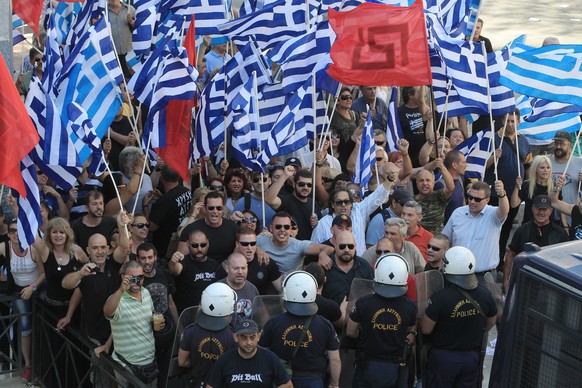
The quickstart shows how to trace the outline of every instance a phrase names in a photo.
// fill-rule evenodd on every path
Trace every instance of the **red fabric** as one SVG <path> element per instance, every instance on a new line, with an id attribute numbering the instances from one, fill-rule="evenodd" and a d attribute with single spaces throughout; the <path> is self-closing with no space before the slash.
<path id="1" fill-rule="evenodd" d="M 43 0 L 12 0 L 13 12 L 17 14 L 35 33 L 39 37 L 39 28 L 40 18 L 43 6 Z"/>
<path id="2" fill-rule="evenodd" d="M 189 177 L 188 173 L 190 152 L 190 138 L 192 114 L 192 109 L 195 105 L 195 100 L 170 100 L 166 108 L 166 147 L 162 148 L 157 148 L 156 151 L 168 166 L 178 173 L 184 181 L 188 181 Z M 192 21 L 189 28 L 183 45 L 186 49 L 188 53 L 189 63 L 196 68 L 196 54 L 194 30 L 194 15 L 192 15 Z"/>
<path id="3" fill-rule="evenodd" d="M 415 279 L 413 275 L 409 274 L 408 276 L 407 283 L 408 289 L 405 295 L 413 301 L 416 302 L 417 300 L 416 283 Z"/>
<path id="4" fill-rule="evenodd" d="M 330 54 L 333 62 L 326 72 L 336 80 L 348 85 L 399 86 L 417 86 L 431 84 L 432 80 L 428 51 L 425 23 L 421 2 L 417 0 L 412 7 L 402 7 L 371 3 L 365 3 L 347 12 L 328 11 L 330 24 L 337 35 L 337 39 L 332 46 Z"/>
<path id="5" fill-rule="evenodd" d="M 21 99 L 4 60 L 0 60 L 0 105 L 0 183 L 15 189 L 22 197 L 26 197 L 26 192 L 19 165 L 20 161 L 32 150 L 39 140 L 38 134 Z"/>

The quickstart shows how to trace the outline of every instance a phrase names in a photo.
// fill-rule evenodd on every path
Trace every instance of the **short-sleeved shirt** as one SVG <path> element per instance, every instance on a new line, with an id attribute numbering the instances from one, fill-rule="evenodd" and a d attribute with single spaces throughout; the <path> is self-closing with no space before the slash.
<path id="1" fill-rule="evenodd" d="M 539 195 L 548 195 L 548 186 L 544 186 L 537 183 L 536 182 L 532 197 L 529 196 L 530 179 L 523 182 L 521 189 L 519 189 L 518 194 L 520 199 L 525 202 L 524 207 L 524 212 L 522 221 L 522 225 L 532 220 L 533 218 L 533 212 L 532 207 L 534 198 Z M 560 192 L 558 199 L 562 200 L 562 196 Z M 553 212 L 556 213 L 556 211 Z"/>
<path id="2" fill-rule="evenodd" d="M 401 357 L 405 344 L 405 340 L 408 329 L 416 324 L 416 315 L 417 311 L 416 304 L 408 298 L 403 296 L 395 298 L 384 298 L 376 294 L 360 297 L 356 302 L 349 318 L 360 325 L 360 336 L 357 348 L 371 358 L 390 362 L 394 362 Z"/>
<path id="3" fill-rule="evenodd" d="M 268 264 L 260 264 L 256 257 L 249 262 L 247 260 L 248 270 L 246 280 L 253 284 L 258 290 L 261 295 L 266 295 L 270 290 L 273 282 L 280 278 L 282 275 L 276 262 L 271 259 Z M 217 275 L 219 280 L 227 276 L 225 269 L 221 266 Z"/>
<path id="4" fill-rule="evenodd" d="M 274 244 L 271 238 L 262 235 L 258 235 L 257 240 L 258 246 L 266 252 L 277 264 L 281 273 L 284 273 L 291 270 L 301 269 L 303 263 L 303 259 L 312 243 L 311 241 L 303 241 L 290 237 L 288 243 L 285 247 L 279 247 Z"/>
<path id="5" fill-rule="evenodd" d="M 85 225 L 83 222 L 83 218 L 79 218 L 72 223 L 71 227 L 75 236 L 75 243 L 81 247 L 85 252 L 88 246 L 88 242 L 91 236 L 95 234 L 101 234 L 106 238 L 108 243 L 109 243 L 113 230 L 117 227 L 117 223 L 115 217 L 104 215 L 100 224 L 94 227 Z"/>
<path id="6" fill-rule="evenodd" d="M 573 156 L 571 160 L 565 175 L 566 182 L 562 188 L 561 193 L 563 196 L 563 200 L 571 204 L 578 204 L 578 196 L 579 172 L 582 171 L 582 158 L 578 156 Z M 556 182 L 559 176 L 563 175 L 567 163 L 556 163 L 554 155 L 549 155 L 552 165 L 552 179 Z M 570 218 L 568 220 L 570 223 Z"/>
<path id="7" fill-rule="evenodd" d="M 336 261 L 335 254 L 331 254 L 332 264 L 331 269 L 325 271 L 326 281 L 323 288 L 322 293 L 323 296 L 334 301 L 339 305 L 341 304 L 344 298 L 348 295 L 353 279 L 358 278 L 369 279 L 373 279 L 374 276 L 373 271 L 369 263 L 364 259 L 358 256 L 354 256 L 352 268 L 346 273 L 337 266 Z"/>
<path id="8" fill-rule="evenodd" d="M 235 250 L 236 234 L 238 232 L 239 226 L 231 220 L 223 218 L 222 223 L 219 227 L 215 228 L 206 224 L 205 219 L 200 219 L 185 227 L 180 236 L 180 242 L 187 242 L 192 231 L 197 230 L 204 232 L 209 242 L 208 253 L 207 251 L 208 256 L 213 258 L 221 262 L 228 258 L 228 256 Z"/>
<path id="9" fill-rule="evenodd" d="M 204 57 L 206 61 L 207 71 L 207 76 L 209 76 L 216 68 L 220 68 L 227 62 L 231 59 L 230 55 L 226 53 L 222 56 L 214 51 L 215 50 L 210 50 Z"/>
<path id="10" fill-rule="evenodd" d="M 319 373 L 323 377 L 327 367 L 326 351 L 339 350 L 339 342 L 333 325 L 326 319 L 318 315 L 314 315 L 304 335 L 302 342 L 294 358 L 293 355 L 298 341 L 308 317 L 295 316 L 287 312 L 269 320 L 265 325 L 259 344 L 270 349 L 282 359 L 288 362 L 292 360 L 291 367 L 294 372 L 308 372 Z"/>
<path id="11" fill-rule="evenodd" d="M 271 208 L 271 206 L 265 203 L 265 220 L 263 220 L 262 214 L 262 200 L 260 197 L 258 198 L 252 195 L 249 195 L 250 203 L 250 210 L 254 212 L 257 216 L 261 228 L 265 227 L 268 230 L 270 227 L 272 219 L 276 212 Z M 244 212 L 245 208 L 245 197 L 241 197 L 232 210 Z"/>
<path id="12" fill-rule="evenodd" d="M 339 320 L 342 316 L 342 312 L 338 304 L 331 300 L 326 298 L 319 294 L 316 294 L 316 303 L 318 307 L 317 315 L 320 315 L 328 320 L 333 323 Z"/>
<path id="13" fill-rule="evenodd" d="M 517 228 L 508 247 L 514 252 L 519 253 L 523 252 L 526 243 L 530 242 L 542 247 L 562 242 L 568 241 L 569 237 L 565 230 L 561 227 L 550 221 L 549 224 L 542 226 L 538 226 L 532 221 L 530 221 Z"/>
<path id="14" fill-rule="evenodd" d="M 127 20 L 127 15 L 129 14 L 135 18 L 136 12 L 133 6 L 121 3 L 121 8 L 118 14 L 110 10 L 108 12 L 111 29 L 112 38 L 116 49 L 119 54 L 125 54 L 132 50 L 132 31 Z"/>
<path id="15" fill-rule="evenodd" d="M 217 273 L 221 265 L 215 260 L 211 258 L 207 258 L 205 262 L 198 262 L 192 259 L 190 255 L 186 255 L 181 262 L 183 268 L 181 274 L 175 277 L 175 285 L 176 291 L 173 296 L 174 301 L 177 307 L 179 313 L 188 307 L 200 304 L 201 296 L 204 289 L 209 285 L 217 281 Z"/>
<path id="16" fill-rule="evenodd" d="M 214 388 L 240 387 L 269 388 L 285 384 L 291 380 L 277 356 L 269 350 L 257 347 L 257 352 L 251 359 L 244 359 L 238 352 L 238 348 L 233 349 L 222 355 L 214 365 L 207 383 Z"/>
<path id="17" fill-rule="evenodd" d="M 411 156 L 412 163 L 414 167 L 420 167 L 418 156 L 422 147 L 426 141 L 425 128 L 426 122 L 423 121 L 422 113 L 419 108 L 410 108 L 405 105 L 398 106 L 398 114 L 400 123 L 404 137 L 409 143 L 409 153 Z"/>
<path id="18" fill-rule="evenodd" d="M 244 285 L 241 289 L 235 290 L 237 297 L 235 308 L 234 312 L 242 318 L 246 318 L 250 319 L 252 312 L 252 303 L 255 297 L 259 295 L 257 288 L 251 283 L 249 281 L 245 281 Z M 228 284 L 226 278 L 224 278 L 219 280 L 220 283 Z"/>
<path id="19" fill-rule="evenodd" d="M 322 214 L 318 201 L 315 202 L 315 211 L 312 211 L 312 201 L 308 200 L 305 202 L 300 201 L 292 194 L 281 194 L 279 197 L 282 203 L 276 211 L 286 211 L 296 219 L 298 227 L 298 233 L 296 237 L 299 240 L 309 240 L 311 237 L 313 229 L 310 220 L 312 213 L 315 213 L 321 220 Z"/>
<path id="20" fill-rule="evenodd" d="M 457 208 L 465 205 L 465 195 L 464 188 L 465 186 L 462 178 L 457 178 L 459 179 L 454 179 L 454 189 L 452 193 L 448 203 L 445 210 L 444 219 L 444 224 L 446 224 L 451 216 L 453 211 Z M 444 180 L 440 180 L 435 182 L 434 191 L 444 188 Z"/>
<path id="21" fill-rule="evenodd" d="M 154 307 L 154 312 L 164 314 L 166 321 L 172 318 L 169 308 L 169 295 L 174 294 L 175 292 L 175 284 L 173 278 L 169 276 L 165 269 L 158 266 L 156 266 L 154 276 L 150 277 L 144 276 L 143 287 L 149 291 Z"/>
<path id="22" fill-rule="evenodd" d="M 458 351 L 467 351 L 479 349 L 485 324 L 485 319 L 478 311 L 475 305 L 471 302 L 453 285 L 436 293 L 430 298 L 426 313 L 429 318 L 436 322 L 432 335 L 432 340 L 434 348 Z M 466 291 L 480 306 L 486 317 L 494 317 L 497 313 L 497 308 L 494 298 L 487 289 L 479 285 L 476 289 Z"/>
<path id="23" fill-rule="evenodd" d="M 419 228 L 416 233 L 412 235 L 408 235 L 404 238 L 408 241 L 412 243 L 418 248 L 421 253 L 423 257 L 425 262 L 427 261 L 427 246 L 430 241 L 433 238 L 434 234 L 428 231 L 419 224 Z"/>
<path id="24" fill-rule="evenodd" d="M 449 201 L 449 198 L 445 196 L 443 189 L 432 192 L 427 198 L 421 199 L 417 199 L 417 201 L 422 207 L 423 218 L 420 222 L 425 229 L 434 234 L 438 234 L 442 230 L 445 210 Z"/>
<path id="25" fill-rule="evenodd" d="M 150 216 L 150 221 L 154 222 L 159 228 L 153 232 L 152 241 L 157 250 L 159 257 L 165 257 L 166 252 L 171 239 L 172 234 L 176 231 L 183 219 L 190 209 L 192 205 L 192 192 L 183 186 L 178 185 L 167 192 L 152 205 Z"/>

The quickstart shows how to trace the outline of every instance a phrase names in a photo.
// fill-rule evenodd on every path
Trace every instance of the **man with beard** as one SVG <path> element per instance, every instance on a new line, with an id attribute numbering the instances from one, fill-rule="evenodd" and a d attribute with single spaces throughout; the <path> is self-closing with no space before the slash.
<path id="1" fill-rule="evenodd" d="M 75 243 L 85 249 L 88 245 L 89 238 L 95 234 L 99 234 L 106 237 L 108 242 L 111 235 L 116 226 L 116 221 L 114 217 L 108 216 L 104 216 L 104 198 L 101 192 L 95 190 L 88 193 L 86 207 L 87 211 L 86 215 L 74 221 L 71 226 L 75 236 Z"/>
<path id="2" fill-rule="evenodd" d="M 201 296 L 204 289 L 210 284 L 216 282 L 217 278 L 217 273 L 220 267 L 219 262 L 214 259 L 207 256 L 211 244 L 209 242 L 205 233 L 199 230 L 194 230 L 189 234 L 188 243 L 189 254 L 185 255 L 178 251 L 173 254 L 169 262 L 169 271 L 171 275 L 175 277 L 175 294 L 174 292 L 175 303 L 179 314 L 188 307 L 199 305 Z"/>
<path id="3" fill-rule="evenodd" d="M 265 204 L 265 220 L 263 220 L 262 213 L 262 192 L 265 192 L 271 184 L 271 180 L 268 174 L 262 173 L 259 171 L 254 171 L 251 176 L 251 183 L 253 190 L 250 194 L 245 194 L 244 198 L 238 201 L 234 207 L 234 211 L 238 211 L 242 212 L 246 210 L 252 210 L 258 217 L 261 230 L 264 228 L 268 230 L 270 226 L 270 221 L 275 212 L 269 205 Z"/>
<path id="4" fill-rule="evenodd" d="M 454 181 L 450 173 L 444 166 L 442 158 L 438 158 L 435 162 L 435 168 L 439 168 L 443 177 L 445 185 L 441 190 L 434 190 L 435 184 L 435 176 L 433 171 L 425 170 L 421 170 L 416 176 L 416 183 L 419 193 L 416 197 L 416 201 L 422 206 L 423 212 L 423 217 L 422 226 L 430 232 L 436 234 L 442 230 L 445 210 L 455 186 Z"/>
<path id="5" fill-rule="evenodd" d="M 284 175 L 279 179 L 273 182 L 265 194 L 265 200 L 275 211 L 284 211 L 290 214 L 297 221 L 298 227 L 297 240 L 309 240 L 311 236 L 313 228 L 318 224 L 318 219 L 321 218 L 321 210 L 316 200 L 315 205 L 315 209 L 312 209 L 312 203 L 311 199 L 313 187 L 313 177 L 311 172 L 306 169 L 301 169 L 294 173 L 294 166 L 286 166 L 284 170 Z M 293 194 L 283 194 L 279 195 L 280 190 L 287 179 L 293 175 L 294 189 Z"/>
<path id="6" fill-rule="evenodd" d="M 326 282 L 322 291 L 322 296 L 332 300 L 341 305 L 342 301 L 347 297 L 353 280 L 356 278 L 373 279 L 373 271 L 369 263 L 362 258 L 356 255 L 356 242 L 353 234 L 349 232 L 343 231 L 336 236 L 334 245 L 335 253 L 332 258 L 332 263 L 331 268 L 325 271 Z"/>
<path id="7" fill-rule="evenodd" d="M 467 167 L 467 163 L 464 154 L 457 150 L 451 150 L 446 155 L 444 159 L 444 166 L 450 174 L 454 182 L 454 189 L 451 194 L 450 199 L 446 207 L 444 217 L 444 225 L 448 221 L 453 211 L 457 208 L 465 205 L 465 197 L 464 174 Z M 440 178 L 435 184 L 434 190 L 438 190 L 445 187 L 444 179 Z"/>
<path id="8" fill-rule="evenodd" d="M 184 228 L 180 236 L 180 242 L 178 246 L 178 252 L 184 255 L 188 254 L 189 250 L 189 244 L 188 240 L 192 231 L 199 230 L 203 232 L 208 239 L 209 244 L 208 255 L 220 262 L 224 261 L 234 250 L 235 246 L 235 236 L 238 229 L 238 225 L 229 219 L 223 218 L 224 198 L 220 192 L 216 191 L 212 191 L 206 195 L 204 200 L 205 208 L 205 217 L 192 223 Z"/>
<path id="9" fill-rule="evenodd" d="M 388 107 L 385 101 L 377 97 L 377 86 L 360 86 L 361 96 L 354 101 L 351 108 L 356 114 L 360 115 L 365 114 L 370 110 L 372 115 L 373 128 L 386 128 L 388 117 Z"/>
<path id="10" fill-rule="evenodd" d="M 310 241 L 303 241 L 290 237 L 291 223 L 291 216 L 285 212 L 277 212 L 273 218 L 271 226 L 272 238 L 260 234 L 257 238 L 257 242 L 260 248 L 264 250 L 269 255 L 271 259 L 277 263 L 281 272 L 284 273 L 291 270 L 301 269 L 303 265 L 303 259 L 305 255 L 318 255 L 320 260 L 329 260 L 328 255 L 333 252 L 333 247 L 328 246 L 321 244 L 313 243 Z"/>
<path id="11" fill-rule="evenodd" d="M 247 259 L 241 254 L 237 252 L 231 254 L 225 262 L 227 276 L 219 281 L 226 284 L 237 293 L 237 299 L 235 307 L 235 313 L 241 318 L 250 318 L 252 311 L 252 303 L 255 297 L 259 295 L 257 288 L 251 283 L 247 281 L 248 268 Z"/>
<path id="12" fill-rule="evenodd" d="M 554 150 L 553 155 L 549 156 L 552 164 L 552 178 L 556 184 L 558 177 L 563 175 L 569 160 L 571 159 L 568 169 L 565 174 L 565 183 L 562 189 L 562 196 L 565 203 L 578 204 L 578 193 L 579 183 L 582 179 L 582 158 L 577 156 L 571 156 L 572 150 L 572 146 L 571 135 L 565 131 L 558 131 L 554 136 Z M 571 219 L 568 215 L 568 220 L 570 223 Z"/>

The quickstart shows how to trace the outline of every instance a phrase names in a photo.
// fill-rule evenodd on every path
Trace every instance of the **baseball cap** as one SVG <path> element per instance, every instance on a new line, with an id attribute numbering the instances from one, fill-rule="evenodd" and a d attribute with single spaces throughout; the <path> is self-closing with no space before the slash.
<path id="1" fill-rule="evenodd" d="M 292 158 L 288 158 L 285 163 L 285 166 L 294 166 L 298 168 L 300 168 L 302 167 L 301 163 L 299 159 L 295 157 L 290 157 Z"/>
<path id="2" fill-rule="evenodd" d="M 391 198 L 395 200 L 401 204 L 405 204 L 406 202 L 414 200 L 413 199 L 413 198 L 408 190 L 404 188 L 396 188 L 392 194 Z"/>
<path id="3" fill-rule="evenodd" d="M 571 142 L 571 136 L 568 132 L 564 131 L 559 131 L 555 133 L 553 140 L 562 140 Z"/>
<path id="4" fill-rule="evenodd" d="M 240 321 L 239 321 L 237 325 L 236 326 L 235 333 L 238 334 L 249 334 L 258 333 L 259 330 L 256 322 L 250 319 L 244 319 Z"/>
<path id="5" fill-rule="evenodd" d="M 228 37 L 226 36 L 216 36 L 211 38 L 211 46 L 213 45 L 217 45 L 227 43 L 228 41 Z"/>
<path id="6" fill-rule="evenodd" d="M 545 195 L 539 195 L 534 198 L 533 203 L 533 207 L 537 208 L 538 209 L 549 209 L 552 207 L 551 204 L 551 200 L 549 196 Z"/>
<path id="7" fill-rule="evenodd" d="M 335 217 L 332 222 L 332 226 L 338 226 L 344 224 L 342 223 L 347 223 L 350 228 L 352 226 L 352 222 L 351 218 L 344 214 L 343 214 Z"/>

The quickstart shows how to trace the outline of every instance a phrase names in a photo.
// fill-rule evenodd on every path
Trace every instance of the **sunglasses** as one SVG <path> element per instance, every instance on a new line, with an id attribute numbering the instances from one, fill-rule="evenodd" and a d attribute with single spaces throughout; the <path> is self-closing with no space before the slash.
<path id="1" fill-rule="evenodd" d="M 150 226 L 150 224 L 148 223 L 139 223 L 138 224 L 134 224 L 130 225 L 133 227 L 137 227 L 139 229 L 145 228 L 149 228 Z"/>
<path id="2" fill-rule="evenodd" d="M 291 227 L 292 226 L 288 224 L 282 225 L 284 224 L 276 224 L 278 225 L 274 225 L 275 229 L 280 230 L 282 228 L 286 229 L 284 230 L 289 230 Z"/>
<path id="3" fill-rule="evenodd" d="M 427 249 L 430 249 L 436 252 L 440 251 L 441 249 L 440 247 L 434 246 L 430 244 L 427 244 Z"/>
<path id="4" fill-rule="evenodd" d="M 247 223 L 252 223 L 257 222 L 257 218 L 253 217 L 243 217 L 242 222 Z"/>
<path id="5" fill-rule="evenodd" d="M 202 248 L 205 248 L 208 244 L 209 243 L 191 243 L 190 246 L 195 249 L 200 248 L 198 247 Z"/>
<path id="6" fill-rule="evenodd" d="M 224 190 L 224 186 L 216 185 L 211 185 L 209 186 L 210 190 L 215 191 L 220 191 Z"/>
<path id="7" fill-rule="evenodd" d="M 353 96 L 351 95 L 342 95 L 341 94 L 340 99 L 344 101 L 349 100 L 353 100 Z"/>
<path id="8" fill-rule="evenodd" d="M 239 241 L 239 244 L 242 246 L 246 246 L 244 247 L 251 246 L 256 246 L 257 242 L 255 241 L 249 242 L 245 242 Z"/>
<path id="9" fill-rule="evenodd" d="M 383 161 L 384 159 L 381 157 L 376 157 L 376 161 L 379 162 Z"/>
<path id="10" fill-rule="evenodd" d="M 381 255 L 389 253 L 391 253 L 391 251 L 389 250 L 382 250 L 376 249 L 376 253 L 377 255 Z"/>
<path id="11" fill-rule="evenodd" d="M 39 176 L 44 174 L 45 173 L 40 170 L 37 170 L 36 172 L 38 176 Z"/>
<path id="12" fill-rule="evenodd" d="M 253 177 L 252 180 L 254 183 L 258 183 L 261 179 L 261 177 L 259 176 L 255 177 Z M 268 177 L 264 176 L 263 177 L 263 182 L 267 182 Z"/>
<path id="13" fill-rule="evenodd" d="M 335 205 L 342 206 L 346 206 L 352 203 L 349 199 L 345 199 L 347 200 L 335 200 L 334 203 Z"/>
<path id="14" fill-rule="evenodd" d="M 386 141 L 375 141 L 375 144 L 379 146 L 383 146 L 385 142 Z"/>
<path id="15" fill-rule="evenodd" d="M 298 227 L 295 225 L 293 225 L 291 228 L 291 230 L 295 230 L 293 231 L 298 230 Z"/>
<path id="16" fill-rule="evenodd" d="M 8 231 L 8 233 L 17 233 L 17 229 L 13 228 L 9 228 Z"/>
<path id="17" fill-rule="evenodd" d="M 207 209 L 210 211 L 212 211 L 216 209 L 218 211 L 222 211 L 223 209 L 223 207 L 221 206 L 207 206 Z"/>
<path id="18" fill-rule="evenodd" d="M 467 194 L 467 200 L 470 201 L 476 201 L 474 202 L 479 203 L 485 199 L 487 198 L 483 198 L 475 197 L 471 195 Z"/>
<path id="19" fill-rule="evenodd" d="M 306 182 L 297 182 L 297 186 L 302 187 L 307 187 L 311 188 L 313 186 L 312 183 Z"/>
<path id="20" fill-rule="evenodd" d="M 339 138 L 339 134 L 334 132 L 334 133 L 331 134 L 331 138 L 333 139 L 335 138 Z"/>
<path id="21" fill-rule="evenodd" d="M 353 250 L 355 248 L 355 244 L 338 244 L 339 251 L 340 250 L 345 250 L 346 248 L 350 250 Z"/>
<path id="22" fill-rule="evenodd" d="M 333 179 L 331 178 L 324 177 L 322 178 L 324 183 L 329 183 L 333 182 Z"/>

